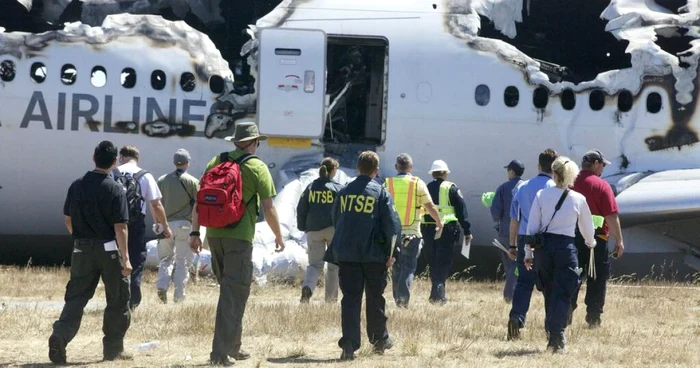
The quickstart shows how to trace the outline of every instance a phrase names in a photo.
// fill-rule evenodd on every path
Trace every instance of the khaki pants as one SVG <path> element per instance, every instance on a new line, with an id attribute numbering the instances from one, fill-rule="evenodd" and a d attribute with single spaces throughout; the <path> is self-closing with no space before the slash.
<path id="1" fill-rule="evenodd" d="M 308 265 L 306 275 L 302 287 L 309 287 L 313 293 L 324 270 L 324 266 L 325 262 L 323 260 L 326 249 L 330 244 L 334 234 L 334 227 L 328 227 L 319 231 L 311 231 L 307 232 L 308 248 L 307 246 L 308 260 Z M 336 302 L 338 295 L 338 288 L 339 284 L 338 275 L 338 266 L 328 263 L 328 268 L 325 276 L 325 300 L 328 302 Z"/>
<path id="2" fill-rule="evenodd" d="M 212 346 L 212 356 L 223 357 L 236 355 L 240 351 L 242 332 L 242 321 L 250 291 L 253 273 L 252 252 L 252 243 L 232 238 L 218 238 L 208 237 L 210 247 L 212 255 L 212 267 L 220 286 L 220 293 L 216 313 L 215 331 Z"/>
<path id="3" fill-rule="evenodd" d="M 189 269 L 192 264 L 194 256 L 189 246 L 189 234 L 191 230 L 191 225 L 189 221 L 183 220 L 178 220 L 167 222 L 172 232 L 172 237 L 168 239 L 160 239 L 157 246 L 158 256 L 160 260 L 158 276 L 156 283 L 156 288 L 168 291 L 172 275 L 175 290 L 174 297 L 174 301 L 178 302 L 185 299 L 185 291 L 186 285 L 189 279 Z"/>

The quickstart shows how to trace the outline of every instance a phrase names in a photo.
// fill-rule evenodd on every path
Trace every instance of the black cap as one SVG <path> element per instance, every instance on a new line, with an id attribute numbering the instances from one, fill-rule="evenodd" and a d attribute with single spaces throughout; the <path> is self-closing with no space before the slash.
<path id="1" fill-rule="evenodd" d="M 525 169 L 525 167 L 521 161 L 517 160 L 513 160 L 506 166 L 504 166 L 504 168 L 513 170 L 513 171 L 522 173 Z"/>
<path id="2" fill-rule="evenodd" d="M 587 152 L 586 153 L 583 157 L 583 162 L 587 162 L 594 163 L 598 161 L 602 162 L 606 165 L 610 165 L 612 163 L 611 162 L 605 159 L 602 153 L 598 150 L 594 149 Z"/>

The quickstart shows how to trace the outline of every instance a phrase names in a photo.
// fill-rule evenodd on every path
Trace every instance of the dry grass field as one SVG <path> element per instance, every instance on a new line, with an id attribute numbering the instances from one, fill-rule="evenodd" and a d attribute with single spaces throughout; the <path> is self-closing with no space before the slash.
<path id="1" fill-rule="evenodd" d="M 392 302 L 388 303 L 389 328 L 396 345 L 383 356 L 373 355 L 363 335 L 363 346 L 354 362 L 339 363 L 340 311 L 339 304 L 325 306 L 318 290 L 310 305 L 299 306 L 300 287 L 287 285 L 254 287 L 245 316 L 243 348 L 253 354 L 251 359 L 235 363 L 241 367 L 297 367 L 323 365 L 346 367 L 492 367 L 616 367 L 629 366 L 700 367 L 700 289 L 696 287 L 649 282 L 642 284 L 611 285 L 602 328 L 590 331 L 584 321 L 584 311 L 578 310 L 568 331 L 568 354 L 555 356 L 545 351 L 546 341 L 542 326 L 544 317 L 541 294 L 535 291 L 526 328 L 520 341 L 506 342 L 506 323 L 510 306 L 501 299 L 502 283 L 452 282 L 448 284 L 449 303 L 442 307 L 428 304 L 429 282 L 420 278 L 414 283 L 412 304 L 410 310 L 398 310 Z M 66 350 L 69 364 L 82 366 L 159 367 L 206 366 L 210 349 L 218 287 L 211 279 L 189 285 L 187 302 L 176 305 L 159 303 L 155 293 L 155 273 L 148 272 L 144 281 L 144 300 L 134 315 L 125 342 L 127 350 L 135 354 L 134 360 L 112 364 L 101 362 L 101 330 L 104 293 L 100 287 L 86 310 L 79 333 Z M 68 269 L 19 269 L 0 267 L 0 366 L 40 366 L 49 364 L 47 341 L 53 322 L 59 315 L 68 274 Z M 137 345 L 149 341 L 159 341 L 161 345 L 147 352 L 138 352 Z M 385 294 L 390 302 L 390 287 Z"/>

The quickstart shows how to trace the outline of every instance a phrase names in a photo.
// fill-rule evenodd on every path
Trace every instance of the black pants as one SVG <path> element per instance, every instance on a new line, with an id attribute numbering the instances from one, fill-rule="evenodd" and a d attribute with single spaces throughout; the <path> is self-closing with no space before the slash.
<path id="1" fill-rule="evenodd" d="M 359 350 L 361 343 L 361 316 L 362 296 L 363 290 L 366 297 L 366 323 L 369 342 L 374 345 L 389 338 L 387 327 L 387 317 L 385 313 L 385 307 L 386 303 L 383 294 L 387 284 L 387 268 L 385 264 L 377 263 L 339 263 L 339 285 L 343 295 L 341 306 L 342 337 L 337 344 L 343 348 L 346 341 L 350 342 L 354 350 Z"/>
<path id="2" fill-rule="evenodd" d="M 588 273 L 590 254 L 590 249 L 586 246 L 585 241 L 577 230 L 575 241 L 578 252 L 578 262 L 583 271 L 581 275 L 582 281 L 572 297 L 572 308 L 574 311 L 577 307 L 577 301 L 580 288 L 585 278 L 587 286 L 585 300 L 587 315 L 594 317 L 598 317 L 603 313 L 603 309 L 605 302 L 607 283 L 610 272 L 610 265 L 608 255 L 607 241 L 596 236 L 596 246 L 594 249 L 594 258 L 596 274 L 596 280 L 588 277 Z"/>
<path id="3" fill-rule="evenodd" d="M 130 325 L 130 311 L 128 306 L 130 297 L 129 284 L 129 278 L 121 275 L 122 265 L 120 251 L 104 251 L 104 241 L 96 240 L 75 240 L 72 254 L 71 273 L 70 279 L 66 287 L 65 304 L 59 319 L 53 325 L 53 334 L 63 339 L 67 345 L 78 332 L 80 326 L 84 308 L 88 302 L 92 298 L 101 276 L 105 286 L 106 302 L 103 323 L 103 351 L 105 356 L 113 356 L 122 351 L 124 336 Z"/>
<path id="4" fill-rule="evenodd" d="M 144 266 L 147 255 L 147 251 L 145 241 L 145 216 L 142 215 L 133 221 L 129 221 L 128 232 L 128 248 L 130 261 L 133 270 L 130 277 L 131 287 L 131 299 L 129 304 L 132 309 L 136 308 L 140 303 L 142 298 L 141 287 Z"/>
<path id="5" fill-rule="evenodd" d="M 452 264 L 454 258 L 455 248 L 460 246 L 463 241 L 463 235 L 461 227 L 457 222 L 452 222 L 445 225 L 441 237 L 433 241 L 433 254 L 432 256 L 433 264 L 430 269 L 430 273 L 432 285 L 431 291 L 430 300 L 445 300 L 444 289 L 445 283 L 449 275 Z"/>

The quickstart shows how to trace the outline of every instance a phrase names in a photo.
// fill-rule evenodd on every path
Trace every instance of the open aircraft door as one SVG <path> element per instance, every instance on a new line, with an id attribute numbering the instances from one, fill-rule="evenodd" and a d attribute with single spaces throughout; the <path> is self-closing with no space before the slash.
<path id="1" fill-rule="evenodd" d="M 287 29 L 283 28 L 267 28 L 262 30 L 260 36 L 258 79 L 257 88 L 258 93 L 257 112 L 257 122 L 261 133 L 272 137 L 287 138 L 319 138 L 323 135 L 325 110 L 326 40 L 326 34 L 321 30 Z"/>

